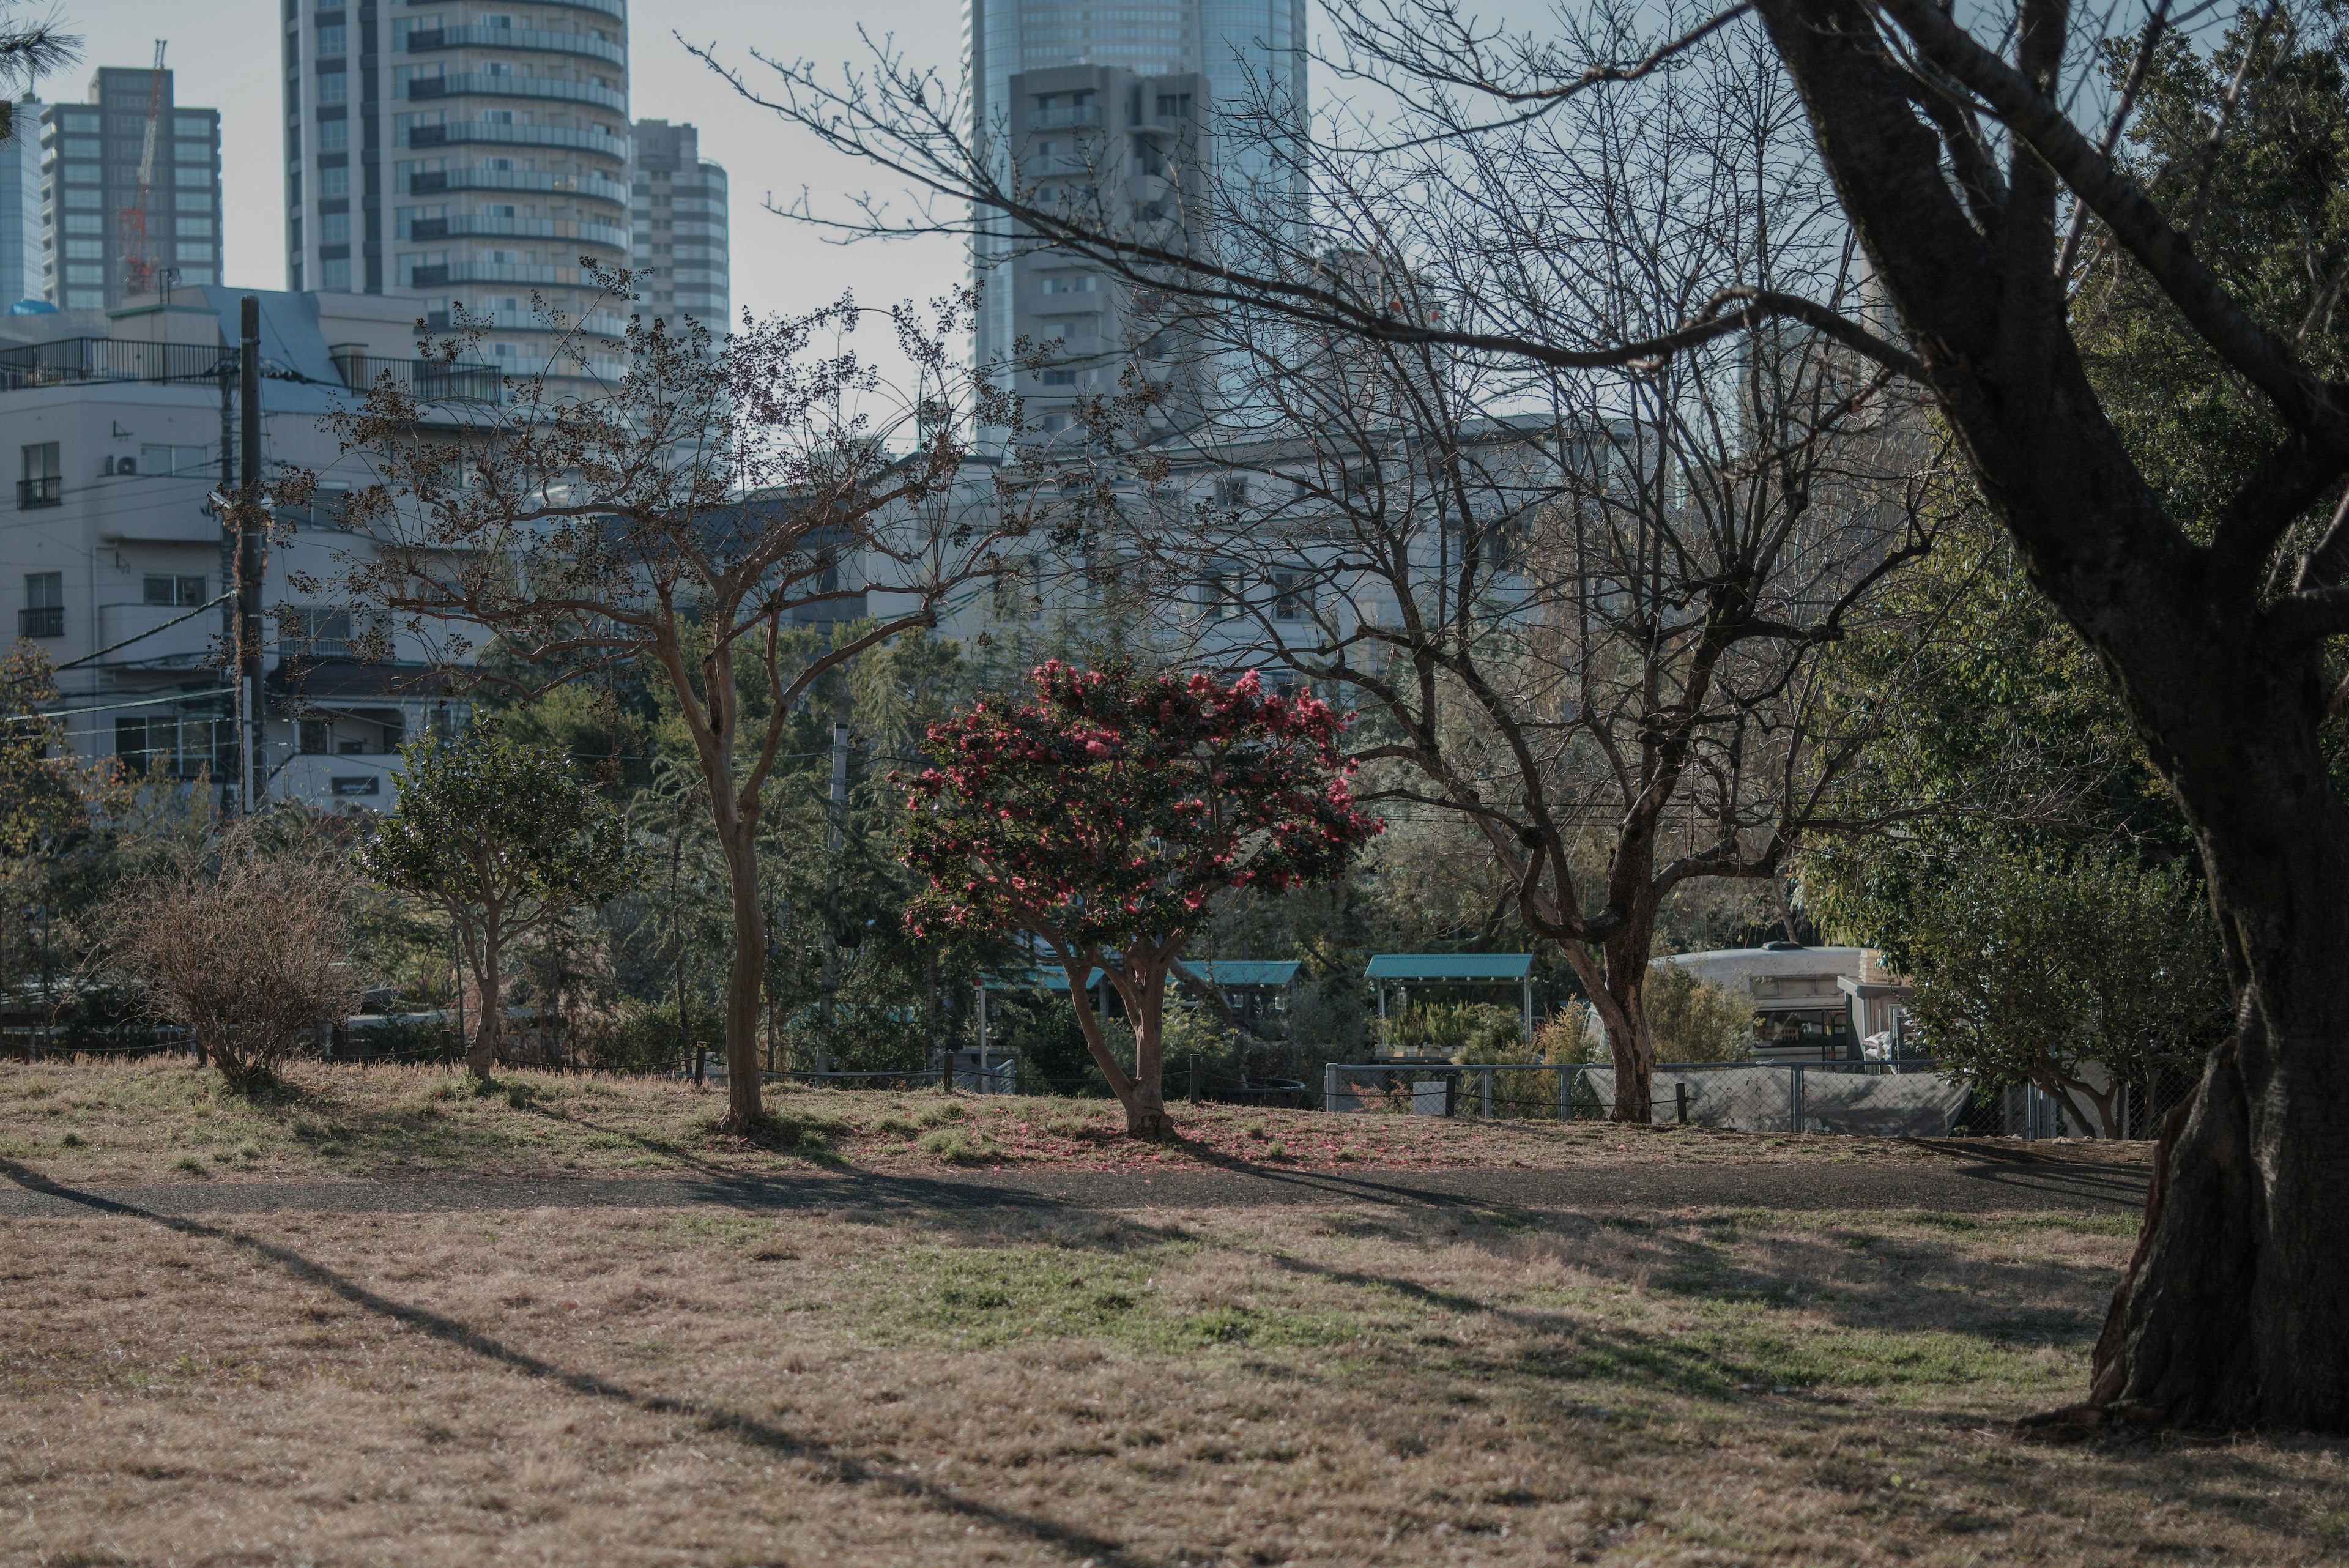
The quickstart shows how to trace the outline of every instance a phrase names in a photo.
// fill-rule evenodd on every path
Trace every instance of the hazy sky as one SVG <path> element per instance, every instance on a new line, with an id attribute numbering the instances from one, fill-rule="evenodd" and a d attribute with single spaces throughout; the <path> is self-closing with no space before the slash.
<path id="1" fill-rule="evenodd" d="M 821 151 L 738 96 L 688 53 L 672 32 L 719 49 L 755 72 L 749 47 L 787 59 L 802 56 L 836 67 L 863 53 L 855 24 L 896 36 L 915 56 L 951 68 L 959 52 L 960 0 L 638 0 L 631 8 L 631 109 L 635 115 L 698 125 L 702 155 L 726 167 L 730 177 L 732 294 L 736 311 L 793 311 L 830 301 L 850 287 L 869 306 L 927 299 L 953 286 L 962 275 L 959 245 L 943 238 L 841 248 L 761 207 L 770 193 L 785 204 L 806 184 L 822 198 L 873 185 L 867 173 Z M 96 66 L 147 67 L 158 38 L 166 39 L 179 102 L 220 109 L 222 114 L 226 284 L 274 289 L 285 287 L 284 180 L 281 154 L 280 0 L 65 0 L 57 12 L 68 29 L 86 37 L 83 64 L 40 85 L 45 99 L 81 99 Z"/>

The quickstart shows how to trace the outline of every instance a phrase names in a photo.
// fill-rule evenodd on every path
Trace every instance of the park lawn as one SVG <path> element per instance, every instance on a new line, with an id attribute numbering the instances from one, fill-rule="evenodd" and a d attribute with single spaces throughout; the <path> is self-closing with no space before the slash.
<path id="1" fill-rule="evenodd" d="M 740 1174 L 823 1168 L 899 1171 L 949 1168 L 1124 1169 L 1240 1163 L 1284 1168 L 1563 1167 L 1579 1164 L 1931 1160 L 1950 1158 L 1945 1146 L 1841 1137 L 1764 1137 L 1692 1127 L 1627 1128 L 1592 1122 L 1495 1121 L 1178 1105 L 1179 1141 L 1158 1147 L 1129 1141 L 1113 1101 L 796 1088 L 770 1096 L 774 1126 L 756 1139 L 719 1136 L 723 1094 L 677 1080 L 515 1071 L 499 1075 L 486 1095 L 445 1068 L 295 1064 L 276 1095 L 249 1101 L 178 1057 L 124 1062 L 0 1064 L 0 1158 L 63 1181 L 581 1174 Z M 2075 1144 L 2072 1158 L 2141 1163 L 2144 1146 Z"/>
<path id="2" fill-rule="evenodd" d="M 2033 1444 L 2013 1434 L 2013 1417 L 2081 1395 L 2086 1350 L 2135 1227 L 2124 1217 L 1688 1212 L 1611 1217 L 1363 1208 L 1047 1216 L 1026 1212 L 757 1214 L 709 1210 L 147 1220 L 131 1214 L 0 1221 L 0 1292 L 12 1305 L 0 1353 L 0 1563 L 904 1564 L 1918 1563 L 2318 1563 L 2349 1551 L 2349 1474 L 2341 1443 L 2251 1438 Z"/>

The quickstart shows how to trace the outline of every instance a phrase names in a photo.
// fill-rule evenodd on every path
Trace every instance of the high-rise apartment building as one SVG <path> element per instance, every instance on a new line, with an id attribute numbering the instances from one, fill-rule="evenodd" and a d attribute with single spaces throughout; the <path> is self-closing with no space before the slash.
<path id="1" fill-rule="evenodd" d="M 970 66 L 971 137 L 1000 171 L 1111 225 L 1195 233 L 1220 203 L 1247 202 L 1253 222 L 1276 221 L 1302 198 L 1296 160 L 1304 137 L 1306 0 L 966 0 L 965 44 Z M 1032 412 L 1116 382 L 1109 362 L 1123 351 L 1164 352 L 1164 340 L 1133 313 L 1130 293 L 1096 270 L 1024 244 L 1007 223 L 983 220 L 973 248 L 974 278 L 982 295 L 974 346 L 979 364 L 1002 364 L 1020 338 L 1065 340 L 1073 363 L 1027 373 L 1019 388 Z M 1077 350 L 1086 341 L 1101 345 L 1091 356 Z M 1048 427 L 1066 415 L 1041 413 Z"/>
<path id="2" fill-rule="evenodd" d="M 636 297 L 647 315 L 691 317 L 720 337 L 729 330 L 730 298 L 727 174 L 721 166 L 700 159 L 695 126 L 646 119 L 634 126 L 633 265 L 640 275 Z"/>
<path id="3" fill-rule="evenodd" d="M 585 318 L 593 331 L 619 331 L 618 303 L 603 298 L 593 274 L 629 259 L 626 0 L 283 0 L 288 278 L 290 288 L 401 296 L 423 301 L 419 314 L 438 327 L 460 313 L 490 324 L 481 356 L 523 375 L 548 365 L 556 343 L 531 310 L 534 291 L 568 321 Z"/>
<path id="4" fill-rule="evenodd" d="M 42 258 L 41 112 L 47 106 L 29 95 L 14 103 L 9 138 L 0 144 L 0 312 L 24 300 L 45 299 Z"/>
<path id="5" fill-rule="evenodd" d="M 94 73 L 86 104 L 53 104 L 41 110 L 42 296 L 63 309 L 108 309 L 171 285 L 192 287 L 219 282 L 222 264 L 219 112 L 177 105 L 171 70 L 109 67 Z"/>

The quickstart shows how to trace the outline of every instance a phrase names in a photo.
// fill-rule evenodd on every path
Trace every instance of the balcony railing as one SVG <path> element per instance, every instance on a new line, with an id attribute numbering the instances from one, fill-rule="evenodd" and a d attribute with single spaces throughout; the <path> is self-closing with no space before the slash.
<path id="1" fill-rule="evenodd" d="M 578 220 L 519 219 L 468 215 L 460 217 L 413 220 L 402 237 L 419 241 L 465 237 L 567 239 L 624 251 L 630 245 L 627 231 L 613 225 Z"/>
<path id="2" fill-rule="evenodd" d="M 471 120 L 434 126 L 419 125 L 408 128 L 406 145 L 414 148 L 470 144 L 549 147 L 585 151 L 625 161 L 628 145 L 621 139 L 596 131 L 581 131 L 559 128 L 530 127 L 482 120 Z"/>
<path id="3" fill-rule="evenodd" d="M 1032 118 L 1030 123 L 1035 129 L 1049 129 L 1063 127 L 1096 126 L 1102 123 L 1101 110 L 1097 105 L 1040 110 Z"/>
<path id="4" fill-rule="evenodd" d="M 533 0 L 533 4 L 538 6 L 595 12 L 616 19 L 625 19 L 625 0 Z M 413 7 L 444 4 L 446 0 L 408 0 L 408 4 Z"/>
<path id="5" fill-rule="evenodd" d="M 629 204 L 629 192 L 625 184 L 592 174 L 575 175 L 486 170 L 456 170 L 416 173 L 409 175 L 409 192 L 420 195 L 463 190 L 500 191 L 566 194 L 622 206 Z"/>
<path id="6" fill-rule="evenodd" d="M 64 606 L 48 606 L 20 608 L 20 636 L 26 639 L 41 639 L 60 638 L 65 634 Z"/>
<path id="7" fill-rule="evenodd" d="M 585 33 L 473 26 L 410 32 L 407 39 L 407 51 L 412 54 L 460 47 L 494 47 L 519 51 L 574 55 L 595 58 L 618 67 L 626 64 L 626 54 L 621 46 Z"/>
<path id="8" fill-rule="evenodd" d="M 336 355 L 335 363 L 346 386 L 356 391 L 371 391 L 387 381 L 419 400 L 497 404 L 503 399 L 503 376 L 495 366 L 352 355 Z"/>
<path id="9" fill-rule="evenodd" d="M 552 78 L 473 74 L 413 78 L 409 83 L 408 99 L 417 101 L 462 96 L 482 96 L 588 103 L 619 115 L 626 112 L 626 96 L 619 90 L 590 83 L 573 82 Z"/>
<path id="10" fill-rule="evenodd" d="M 537 265 L 479 262 L 414 266 L 409 275 L 409 285 L 415 287 L 436 287 L 457 283 L 491 283 L 533 285 L 576 286 L 583 281 L 576 267 Z"/>
<path id="11" fill-rule="evenodd" d="M 20 510 L 59 505 L 62 500 L 62 478 L 57 474 L 44 477 L 22 479 L 17 483 L 17 503 Z"/>
<path id="12" fill-rule="evenodd" d="M 626 333 L 628 322 L 621 316 L 607 312 L 595 312 L 574 319 L 558 312 L 561 325 L 552 328 L 534 312 L 501 309 L 470 309 L 463 313 L 465 325 L 495 330 L 564 331 L 574 327 L 589 335 L 617 338 Z M 424 313 L 424 330 L 430 332 L 450 331 L 458 325 L 455 312 L 441 310 Z"/>

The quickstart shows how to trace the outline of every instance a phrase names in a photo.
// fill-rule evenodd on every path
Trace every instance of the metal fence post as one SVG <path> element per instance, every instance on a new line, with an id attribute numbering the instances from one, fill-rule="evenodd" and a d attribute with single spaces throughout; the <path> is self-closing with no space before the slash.
<path id="1" fill-rule="evenodd" d="M 1481 1111 L 1480 1119 L 1487 1121 L 1492 1120 L 1495 1080 L 1495 1068 L 1488 1066 L 1483 1070 L 1481 1086 Z"/>
<path id="2" fill-rule="evenodd" d="M 1562 1124 L 1571 1120 L 1571 1086 L 1575 1069 L 1570 1065 L 1561 1064 L 1557 1069 L 1559 1080 L 1558 1092 L 1558 1118 Z"/>
<path id="3" fill-rule="evenodd" d="M 1792 1117 L 1792 1132 L 1798 1135 L 1805 1130 L 1806 1110 L 1806 1064 L 1790 1063 L 1790 1096 Z"/>
<path id="4" fill-rule="evenodd" d="M 1337 1109 L 1336 1101 L 1340 1092 L 1340 1069 L 1336 1064 L 1324 1064 L 1323 1111 L 1333 1112 Z"/>

